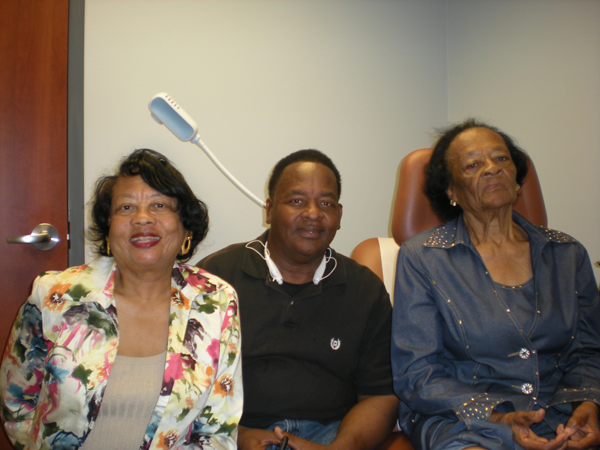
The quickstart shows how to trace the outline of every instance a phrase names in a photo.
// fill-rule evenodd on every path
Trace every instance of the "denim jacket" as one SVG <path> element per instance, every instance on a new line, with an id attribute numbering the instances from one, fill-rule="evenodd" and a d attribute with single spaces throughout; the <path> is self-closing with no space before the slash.
<path id="1" fill-rule="evenodd" d="M 398 256 L 392 335 L 392 362 L 395 392 L 400 398 L 400 426 L 409 434 L 416 422 L 429 416 L 439 416 L 458 421 L 489 420 L 492 409 L 500 412 L 527 411 L 554 406 L 568 414 L 572 413 L 570 402 L 589 400 L 600 404 L 600 308 L 598 290 L 587 252 L 579 242 L 564 233 L 532 225 L 516 212 L 512 218 L 529 236 L 535 295 L 535 309 L 527 327 L 523 326 L 525 318 L 505 304 L 466 230 L 462 215 L 448 223 L 423 232 L 402 245 Z M 545 418 L 552 421 L 549 409 Z"/>

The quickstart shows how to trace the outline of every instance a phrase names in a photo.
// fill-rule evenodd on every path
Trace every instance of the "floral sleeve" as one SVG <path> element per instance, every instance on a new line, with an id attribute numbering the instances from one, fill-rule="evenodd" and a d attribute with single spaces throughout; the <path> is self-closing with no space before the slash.
<path id="1" fill-rule="evenodd" d="M 205 406 L 199 417 L 195 420 L 192 432 L 192 442 L 205 443 L 208 437 L 208 448 L 224 448 L 235 450 L 237 446 L 237 436 L 238 424 L 242 414 L 243 398 L 241 363 L 241 339 L 238 304 L 235 292 L 231 287 L 220 292 L 228 297 L 228 303 L 223 316 L 221 336 L 218 342 L 218 360 L 218 369 Z M 189 449 L 198 447 L 193 445 Z M 217 343 L 215 339 L 215 352 Z M 207 449 L 205 445 L 200 446 Z"/>
<path id="2" fill-rule="evenodd" d="M 34 282 L 32 294 L 28 300 L 21 308 L 13 326 L 4 354 L 0 375 L 1 414 L 9 439 L 17 446 L 23 446 L 28 439 L 32 427 L 33 419 L 43 377 L 44 360 L 47 352 L 42 329 L 42 317 L 37 300 L 44 298 L 40 281 L 40 276 Z"/>
<path id="3" fill-rule="evenodd" d="M 172 288 L 172 304 L 170 322 L 170 334 L 165 373 L 160 397 L 142 446 L 142 450 L 191 449 L 224 449 L 235 450 L 237 446 L 237 427 L 242 414 L 243 394 L 241 371 L 241 338 L 237 295 L 232 287 L 218 278 L 206 273 L 197 273 L 201 269 L 182 266 L 182 277 L 175 276 L 176 287 Z"/>

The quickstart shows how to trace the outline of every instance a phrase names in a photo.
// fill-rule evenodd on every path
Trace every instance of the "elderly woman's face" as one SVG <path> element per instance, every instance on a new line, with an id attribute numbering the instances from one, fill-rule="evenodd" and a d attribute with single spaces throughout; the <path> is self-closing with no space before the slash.
<path id="1" fill-rule="evenodd" d="M 112 196 L 109 236 L 111 252 L 120 268 L 135 271 L 147 268 L 158 268 L 170 271 L 177 255 L 179 253 L 187 233 L 182 224 L 177 209 L 177 200 L 160 193 L 146 184 L 140 176 L 125 176 L 118 179 L 114 186 Z"/>
<path id="2" fill-rule="evenodd" d="M 511 207 L 517 197 L 516 168 L 513 162 L 509 151 L 502 137 L 495 132 L 486 128 L 471 128 L 459 134 L 452 142 L 447 152 L 447 161 L 452 177 L 447 193 L 451 201 L 456 201 L 466 213 L 473 213 L 484 212 L 504 207 Z"/>

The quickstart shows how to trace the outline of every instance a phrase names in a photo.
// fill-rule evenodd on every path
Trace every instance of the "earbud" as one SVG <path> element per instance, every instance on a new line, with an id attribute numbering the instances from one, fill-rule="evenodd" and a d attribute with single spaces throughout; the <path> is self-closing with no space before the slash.
<path id="1" fill-rule="evenodd" d="M 316 286 L 323 279 L 323 275 L 325 271 L 327 262 L 327 258 L 325 255 L 322 260 L 313 277 L 313 282 Z"/>
<path id="2" fill-rule="evenodd" d="M 271 258 L 269 252 L 268 254 L 268 250 L 265 249 L 265 260 L 269 270 L 270 274 L 274 281 L 281 285 L 283 284 L 283 279 L 281 274 L 279 270 Z"/>

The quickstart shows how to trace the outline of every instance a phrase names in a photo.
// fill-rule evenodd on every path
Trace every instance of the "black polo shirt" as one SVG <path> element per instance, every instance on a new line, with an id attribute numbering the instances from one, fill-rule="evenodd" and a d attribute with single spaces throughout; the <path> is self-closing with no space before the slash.
<path id="1" fill-rule="evenodd" d="M 231 283 L 236 290 L 239 298 L 242 333 L 242 354 L 244 393 L 244 410 L 240 425 L 252 428 L 266 428 L 276 421 L 286 419 L 309 420 L 327 423 L 342 419 L 357 402 L 357 395 L 393 395 L 390 359 L 391 308 L 389 297 L 381 281 L 371 270 L 332 250 L 337 266 L 332 274 L 317 285 L 311 283 L 293 295 L 272 280 L 265 262 L 255 251 L 246 248 L 246 244 L 235 244 L 206 257 L 197 265 Z M 250 244 L 263 255 L 263 246 L 255 242 Z M 331 259 L 325 271 L 326 276 L 335 265 Z M 269 231 L 258 238 L 264 244 Z"/>

